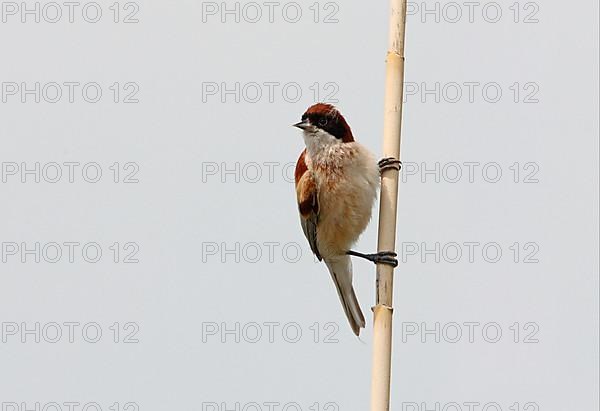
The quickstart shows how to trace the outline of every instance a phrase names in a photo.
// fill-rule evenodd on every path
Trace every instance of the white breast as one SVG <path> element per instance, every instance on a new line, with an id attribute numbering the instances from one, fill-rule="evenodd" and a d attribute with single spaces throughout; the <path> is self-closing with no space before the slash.
<path id="1" fill-rule="evenodd" d="M 319 193 L 319 221 L 317 229 L 317 242 L 321 255 L 325 257 L 344 254 L 354 244 L 369 222 L 379 183 L 379 171 L 375 160 L 369 151 L 358 143 L 353 142 L 331 146 L 317 154 L 315 158 L 310 158 L 308 166 L 315 174 L 317 181 Z"/>

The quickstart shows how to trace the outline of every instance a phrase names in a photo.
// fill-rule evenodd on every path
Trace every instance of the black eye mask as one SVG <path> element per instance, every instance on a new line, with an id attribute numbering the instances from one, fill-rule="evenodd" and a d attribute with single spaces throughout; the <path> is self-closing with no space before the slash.
<path id="1" fill-rule="evenodd" d="M 342 124 L 338 121 L 337 116 L 333 116 L 318 114 L 313 114 L 308 116 L 311 123 L 318 128 L 324 130 L 338 139 L 342 139 L 345 133 L 345 130 Z"/>

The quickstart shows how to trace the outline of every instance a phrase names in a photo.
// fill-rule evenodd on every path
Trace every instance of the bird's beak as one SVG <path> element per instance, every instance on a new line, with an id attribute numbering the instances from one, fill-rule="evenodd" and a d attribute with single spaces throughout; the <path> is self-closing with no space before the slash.
<path id="1" fill-rule="evenodd" d="M 293 126 L 299 128 L 303 130 L 307 129 L 310 125 L 310 124 L 307 119 L 292 125 Z"/>

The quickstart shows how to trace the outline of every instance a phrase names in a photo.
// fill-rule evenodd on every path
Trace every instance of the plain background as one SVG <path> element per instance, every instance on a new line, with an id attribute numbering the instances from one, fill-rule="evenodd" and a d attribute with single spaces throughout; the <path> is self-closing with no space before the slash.
<path id="1" fill-rule="evenodd" d="M 314 261 L 299 226 L 290 167 L 304 146 L 299 131 L 290 127 L 309 105 L 332 90 L 358 141 L 380 156 L 388 3 L 277 3 L 272 23 L 261 1 L 262 18 L 253 24 L 254 11 L 239 5 L 239 23 L 233 15 L 203 15 L 204 8 L 224 5 L 190 1 L 137 3 L 139 23 L 114 23 L 111 2 L 101 2 L 102 19 L 96 24 L 85 22 L 78 7 L 73 22 L 20 21 L 20 13 L 0 23 L 1 81 L 5 83 L 97 82 L 103 89 L 102 100 L 92 105 L 76 93 L 74 102 L 21 102 L 18 93 L 0 104 L 0 162 L 43 166 L 52 162 L 98 163 L 104 172 L 99 183 L 88 183 L 77 173 L 74 183 L 25 180 L 8 174 L 0 186 L 0 241 L 34 247 L 34 243 L 97 242 L 104 251 L 99 263 L 87 263 L 77 253 L 74 262 L 22 261 L 18 253 L 0 264 L 0 315 L 4 339 L 0 344 L 0 401 L 4 404 L 25 402 L 31 410 L 34 403 L 97 402 L 104 411 L 115 403 L 136 402 L 141 410 L 213 410 L 207 403 L 223 403 L 226 409 L 269 409 L 265 403 L 279 403 L 274 409 L 365 410 L 369 405 L 374 266 L 354 260 L 354 283 L 368 323 L 360 341 L 350 332 L 326 268 Z M 396 270 L 392 410 L 412 410 L 412 402 L 430 409 L 469 409 L 464 403 L 479 403 L 474 410 L 582 410 L 598 410 L 598 2 L 508 2 L 477 5 L 470 23 L 466 4 L 439 2 L 433 14 L 422 14 L 422 8 L 435 9 L 436 2 L 413 3 L 407 26 L 406 81 L 434 92 L 406 97 L 401 159 L 420 169 L 400 186 L 398 245 L 420 247 Z M 97 344 L 86 342 L 78 331 L 70 344 L 66 336 L 51 344 L 48 324 L 69 322 L 98 323 L 104 333 Z M 133 82 L 139 86 L 136 104 L 113 103 L 111 84 Z M 138 184 L 113 183 L 110 165 L 136 162 Z M 110 245 L 134 242 L 139 247 L 134 264 L 114 263 Z M 376 223 L 371 224 L 355 248 L 362 251 L 375 250 Z M 488 243 L 498 243 L 503 253 L 496 263 L 487 262 L 480 250 Z M 497 103 L 488 102 L 480 90 L 489 82 L 503 91 Z M 503 172 L 497 183 L 487 182 L 480 170 L 489 163 Z M 213 84 L 235 90 L 236 81 L 241 90 L 236 94 L 202 95 Z M 137 324 L 136 343 L 122 343 L 129 322 Z M 255 103 L 251 90 L 248 83 L 258 83 L 263 94 Z M 471 183 L 463 163 L 479 163 Z M 480 83 L 471 102 L 466 94 L 468 82 Z M 479 243 L 471 263 L 465 242 Z M 465 323 L 479 323 L 470 343 Z M 464 173 L 458 183 L 452 181 L 456 162 Z M 122 331 L 117 344 L 110 328 L 116 322 Z M 279 83 L 270 102 L 267 94 L 269 82 Z M 439 174 L 419 174 L 423 166 L 432 170 L 439 163 Z M 455 84 L 459 84 L 463 97 L 453 104 Z M 497 327 L 503 332 L 496 344 L 489 341 Z M 439 245 L 439 257 L 421 252 Z M 499 6 L 503 13 L 496 23 L 489 22 Z M 522 181 L 533 169 L 537 183 Z M 271 343 L 266 323 L 276 323 Z M 292 20 L 299 5 L 303 17 L 295 24 Z M 299 99 L 283 84 L 301 89 Z M 533 89 L 537 102 L 523 102 Z M 463 16 L 454 24 L 456 4 Z M 513 163 L 522 171 L 515 183 Z M 534 249 L 533 263 L 522 261 Z M 463 255 L 454 263 L 456 245 Z M 456 322 L 463 335 L 455 341 Z M 514 242 L 521 251 L 515 263 Z M 515 101 L 514 82 L 521 91 Z"/>

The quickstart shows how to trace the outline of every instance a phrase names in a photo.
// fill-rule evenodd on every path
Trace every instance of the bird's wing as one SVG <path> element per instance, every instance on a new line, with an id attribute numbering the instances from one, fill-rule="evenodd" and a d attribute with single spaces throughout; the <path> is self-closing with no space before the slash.
<path id="1" fill-rule="evenodd" d="M 308 169 L 306 162 L 306 149 L 301 154 L 296 165 L 295 174 L 295 184 L 302 229 L 309 243 L 311 250 L 317 257 L 320 262 L 322 259 L 318 249 L 317 240 L 317 230 L 319 213 L 318 194 L 318 188 L 312 171 Z"/>

